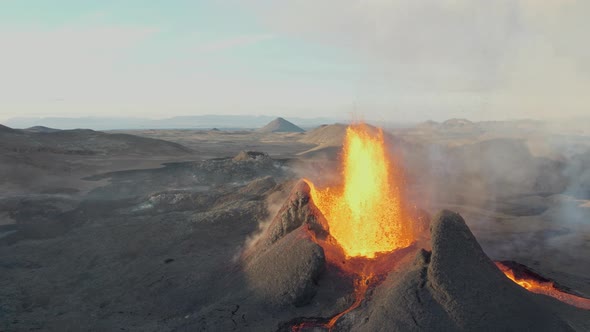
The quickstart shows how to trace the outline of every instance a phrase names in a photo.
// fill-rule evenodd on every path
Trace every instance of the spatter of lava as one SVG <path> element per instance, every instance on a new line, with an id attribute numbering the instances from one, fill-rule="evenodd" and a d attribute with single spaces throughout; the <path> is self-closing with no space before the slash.
<path id="1" fill-rule="evenodd" d="M 374 286 L 379 280 L 379 274 L 393 267 L 392 261 L 408 252 L 402 248 L 408 248 L 415 240 L 411 220 L 405 210 L 401 194 L 401 175 L 387 153 L 382 129 L 374 130 L 363 124 L 355 124 L 347 128 L 342 154 L 342 185 L 324 188 L 316 188 L 312 182 L 307 180 L 312 200 L 325 219 L 326 225 L 330 240 L 320 242 L 330 262 L 347 260 L 347 265 L 338 265 L 355 276 L 355 300 L 349 308 L 329 319 L 320 321 L 304 321 L 293 326 L 292 331 L 298 331 L 308 328 L 319 327 L 331 330 L 342 316 L 355 309 L 361 304 L 369 287 Z"/>
<path id="2" fill-rule="evenodd" d="M 327 221 L 330 234 L 343 250 L 347 257 L 357 257 L 374 258 L 377 254 L 390 252 L 396 249 L 407 247 L 414 241 L 411 222 L 404 210 L 401 194 L 401 181 L 398 169 L 391 161 L 386 150 L 383 133 L 379 128 L 375 134 L 366 124 L 356 124 L 347 128 L 342 154 L 342 185 L 319 189 L 310 181 L 306 181 L 310 185 L 312 199 Z"/>
<path id="3" fill-rule="evenodd" d="M 313 233 L 312 236 L 324 249 L 327 259 L 347 272 L 355 275 L 355 301 L 344 311 L 326 319 L 320 318 L 306 319 L 292 325 L 292 331 L 299 331 L 311 328 L 321 328 L 332 330 L 341 317 L 360 306 L 366 295 L 367 290 L 378 283 L 381 276 L 389 271 L 400 257 L 407 253 L 416 239 L 417 226 L 406 210 L 401 190 L 402 178 L 398 167 L 390 159 L 386 149 L 383 132 L 379 130 L 374 130 L 363 124 L 355 124 L 347 128 L 342 154 L 342 185 L 318 189 L 309 179 L 305 181 L 310 187 L 311 199 L 325 219 L 326 229 L 329 235 L 327 240 L 318 240 Z M 590 309 L 590 300 L 560 291 L 552 282 L 515 273 L 512 269 L 501 263 L 495 263 L 506 276 L 529 291 L 551 296 L 569 304 L 586 309 Z M 344 259 L 346 263 L 339 264 Z"/>

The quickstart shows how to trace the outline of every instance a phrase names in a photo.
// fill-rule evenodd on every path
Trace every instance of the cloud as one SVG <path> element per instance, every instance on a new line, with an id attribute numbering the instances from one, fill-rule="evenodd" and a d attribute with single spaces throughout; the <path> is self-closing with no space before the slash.
<path id="1" fill-rule="evenodd" d="M 97 116 L 108 115 L 165 116 L 171 114 L 192 114 L 199 112 L 258 113 L 284 105 L 291 106 L 299 103 L 284 101 L 296 99 L 302 101 L 301 95 L 309 96 L 321 93 L 310 87 L 302 87 L 290 81 L 281 82 L 289 89 L 274 85 L 270 86 L 250 72 L 245 74 L 234 69 L 228 59 L 218 57 L 219 53 L 230 51 L 275 39 L 275 34 L 244 34 L 205 42 L 205 34 L 189 31 L 171 31 L 148 26 L 97 24 L 75 22 L 49 29 L 39 26 L 0 26 L 0 120 L 17 116 Z M 166 44 L 160 42 L 168 37 Z M 323 91 L 322 97 L 330 93 Z"/>
<path id="2" fill-rule="evenodd" d="M 96 94 L 101 85 L 116 84 L 108 81 L 112 79 L 111 75 L 121 69 L 121 66 L 137 45 L 156 33 L 157 29 L 147 27 L 125 26 L 63 26 L 51 29 L 32 26 L 1 26 L 0 31 L 0 73 L 0 102 L 41 101 L 75 95 Z"/>
<path id="3" fill-rule="evenodd" d="M 266 25 L 282 35 L 305 39 L 310 42 L 331 46 L 356 56 L 369 67 L 363 86 L 382 90 L 380 99 L 389 94 L 387 103 L 410 108 L 436 108 L 437 104 L 474 109 L 469 117 L 549 117 L 557 115 L 584 115 L 590 102 L 590 46 L 585 41 L 590 24 L 586 17 L 590 7 L 588 1 L 486 0 L 365 0 L 329 0 L 321 1 L 305 0 L 279 3 L 266 0 L 255 0 L 247 4 Z M 441 117 L 458 114 L 445 106 L 440 112 Z M 485 105 L 487 114 L 481 110 Z"/>
<path id="4" fill-rule="evenodd" d="M 353 104 L 370 119 L 441 120 L 451 117 L 467 117 L 476 120 L 484 119 L 586 115 L 590 97 L 590 46 L 585 42 L 590 23 L 584 14 L 590 12 L 590 2 L 535 0 L 332 0 L 314 1 L 226 0 L 227 8 L 240 13 L 237 18 L 256 22 L 246 28 L 221 20 L 218 26 L 178 27 L 160 22 L 158 28 L 138 25 L 104 24 L 105 18 L 71 21 L 56 27 L 0 24 L 0 112 L 29 109 L 42 113 L 69 108 L 73 114 L 103 109 L 115 113 L 131 108 L 139 115 L 149 108 L 155 115 L 181 109 L 183 113 L 223 108 L 227 112 L 265 112 L 295 105 L 298 110 L 341 112 L 346 112 Z M 251 52 L 244 58 L 239 51 L 254 45 L 262 47 L 279 36 L 281 51 L 271 47 L 268 52 Z M 46 103 L 57 98 L 64 102 Z M 328 70 L 334 63 L 339 70 Z"/>
<path id="5" fill-rule="evenodd" d="M 242 35 L 234 37 L 199 44 L 192 50 L 196 53 L 212 53 L 229 50 L 240 47 L 244 47 L 252 45 L 275 38 L 275 36 L 271 34 L 255 34 L 251 35 Z"/>

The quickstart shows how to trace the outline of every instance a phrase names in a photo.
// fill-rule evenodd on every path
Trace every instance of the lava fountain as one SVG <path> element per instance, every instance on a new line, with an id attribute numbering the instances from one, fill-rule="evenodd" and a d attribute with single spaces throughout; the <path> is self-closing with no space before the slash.
<path id="1" fill-rule="evenodd" d="M 454 274 L 452 268 L 442 274 L 440 263 L 455 247 L 439 239 L 460 239 L 472 251 L 464 255 L 458 254 L 458 260 L 470 261 L 486 269 L 485 255 L 460 216 L 448 212 L 437 219 L 435 232 L 439 240 L 422 243 L 429 221 L 414 208 L 410 208 L 404 199 L 403 178 L 399 167 L 388 154 L 382 130 L 373 128 L 363 124 L 355 124 L 347 128 L 341 158 L 340 185 L 321 187 L 306 179 L 312 216 L 305 229 L 312 240 L 322 247 L 326 262 L 344 273 L 354 281 L 354 299 L 346 309 L 327 317 L 299 317 L 287 322 L 285 326 L 294 332 L 322 329 L 332 331 L 345 315 L 362 306 L 371 289 L 383 282 L 388 274 L 403 265 L 404 259 L 422 245 L 436 247 L 437 253 L 428 256 L 429 270 L 432 265 L 433 276 L 425 276 L 426 280 L 432 278 L 434 282 L 443 285 L 452 282 L 436 276 Z M 497 261 L 496 265 L 508 278 L 532 292 L 548 295 L 562 301 L 585 309 L 589 308 L 588 300 L 562 291 L 553 283 L 539 276 L 522 273 Z M 467 284 L 481 285 L 480 275 L 467 280 Z M 287 227 L 280 223 L 284 219 L 278 219 L 277 228 L 281 231 Z M 448 236 L 453 231 L 457 232 L 458 236 Z M 437 289 L 431 289 L 431 293 L 437 293 Z M 290 211 L 290 204 L 285 211 Z"/>
<path id="2" fill-rule="evenodd" d="M 412 229 L 401 200 L 401 184 L 400 173 L 389 160 L 385 146 L 383 132 L 379 129 L 375 135 L 366 124 L 358 124 L 347 127 L 343 151 L 342 186 L 317 189 L 311 181 L 307 181 L 311 189 L 312 200 L 326 219 L 329 233 L 343 250 L 347 258 L 360 257 L 371 259 L 380 253 L 385 253 L 409 246 L 413 241 Z"/>
<path id="3" fill-rule="evenodd" d="M 412 224 L 403 204 L 401 186 L 401 173 L 388 156 L 382 130 L 371 128 L 364 124 L 355 124 L 347 128 L 342 154 L 342 185 L 323 188 L 318 188 L 309 180 L 305 180 L 310 188 L 311 199 L 325 219 L 325 227 L 329 235 L 330 241 L 319 241 L 326 252 L 328 260 L 336 261 L 347 260 L 347 265 L 335 264 L 355 275 L 355 300 L 349 308 L 324 322 L 316 322 L 304 321 L 292 327 L 292 331 L 300 331 L 306 328 L 319 327 L 331 330 L 342 316 L 355 309 L 361 304 L 369 287 L 374 286 L 380 279 L 379 274 L 391 269 L 393 261 L 407 253 L 400 249 L 409 248 L 415 239 Z M 337 253 L 334 258 L 334 247 Z"/>

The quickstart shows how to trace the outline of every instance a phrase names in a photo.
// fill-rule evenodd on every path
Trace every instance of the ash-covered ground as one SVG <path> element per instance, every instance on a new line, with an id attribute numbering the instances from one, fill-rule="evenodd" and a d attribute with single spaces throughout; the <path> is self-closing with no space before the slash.
<path id="1" fill-rule="evenodd" d="M 273 249 L 266 250 L 259 260 L 243 255 L 268 234 L 270 223 L 302 176 L 319 183 L 337 180 L 338 153 L 345 131 L 345 125 L 326 125 L 304 133 L 212 130 L 131 131 L 123 134 L 86 131 L 15 130 L 0 126 L 0 331 L 223 331 L 232 330 L 275 331 L 285 329 L 303 317 L 328 317 L 347 308 L 354 301 L 352 279 L 321 264 L 322 256 L 314 245 L 299 240 L 296 230 L 284 231 Z M 408 128 L 385 129 L 393 159 L 404 167 L 408 200 L 432 216 L 444 208 L 459 212 L 484 251 L 493 260 L 515 260 L 583 296 L 590 296 L 590 133 L 533 121 L 474 123 L 464 120 L 452 120 L 442 123 L 426 123 Z M 356 311 L 343 319 L 336 330 L 426 330 L 437 322 L 450 329 L 467 330 L 480 327 L 460 309 L 437 305 L 445 301 L 437 290 L 421 287 L 420 280 L 458 293 L 456 284 L 439 281 L 448 278 L 461 278 L 461 271 L 440 268 L 454 257 L 441 239 L 455 239 L 439 226 L 430 253 L 405 256 L 409 268 L 389 274 Z M 513 319 L 531 319 L 530 312 L 555 312 L 564 317 L 546 324 L 561 329 L 583 330 L 590 325 L 589 315 L 536 294 L 534 300 L 525 299 L 517 287 L 514 301 L 506 294 L 498 304 L 520 303 L 531 310 Z M 479 262 L 483 256 L 470 241 L 465 248 L 476 248 L 456 259 Z M 482 287 L 502 287 L 496 281 L 484 282 L 480 275 L 467 279 Z M 402 292 L 417 286 L 422 298 Z M 527 326 L 516 322 L 499 327 Z M 459 224 L 457 233 L 468 233 Z M 487 289 L 481 295 L 495 295 Z"/>

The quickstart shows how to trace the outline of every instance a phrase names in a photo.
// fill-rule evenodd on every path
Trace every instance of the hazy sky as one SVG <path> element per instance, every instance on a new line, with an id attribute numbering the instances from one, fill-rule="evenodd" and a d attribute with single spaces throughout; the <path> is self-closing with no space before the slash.
<path id="1" fill-rule="evenodd" d="M 309 117 L 322 116 L 349 117 L 353 110 L 367 118 L 392 121 L 443 120 L 450 117 L 466 117 L 477 120 L 491 119 L 590 115 L 590 45 L 588 41 L 590 1 L 544 0 L 505 1 L 501 0 L 311 0 L 286 1 L 266 0 L 165 0 L 140 1 L 136 0 L 0 0 L 0 121 L 16 116 L 116 116 L 161 117 L 196 114 L 258 114 Z"/>

